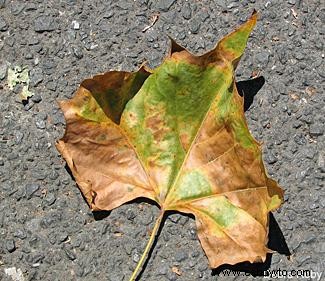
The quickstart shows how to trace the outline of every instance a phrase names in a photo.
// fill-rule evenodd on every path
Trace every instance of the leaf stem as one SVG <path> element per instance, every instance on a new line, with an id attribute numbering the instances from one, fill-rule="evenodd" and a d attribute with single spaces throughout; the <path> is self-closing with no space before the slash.
<path id="1" fill-rule="evenodd" d="M 164 210 L 161 210 L 160 214 L 156 221 L 153 229 L 149 240 L 143 253 L 138 263 L 129 280 L 130 281 L 135 281 L 140 269 L 142 268 L 142 265 L 146 258 L 151 248 L 156 236 L 161 223 L 162 219 L 164 215 Z"/>

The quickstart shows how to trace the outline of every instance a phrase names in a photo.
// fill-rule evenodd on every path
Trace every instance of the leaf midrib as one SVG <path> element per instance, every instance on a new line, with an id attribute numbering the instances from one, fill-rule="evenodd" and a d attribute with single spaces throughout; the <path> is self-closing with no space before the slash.
<path id="1" fill-rule="evenodd" d="M 161 206 L 163 210 L 168 208 L 168 204 L 165 203 L 168 202 L 168 195 L 174 190 L 182 172 L 185 164 L 186 163 L 192 149 L 195 144 L 199 134 L 205 122 L 213 104 L 215 101 L 218 94 L 218 93 L 222 92 L 224 93 L 229 87 L 232 82 L 233 84 L 233 76 L 232 78 L 229 82 L 229 85 L 225 83 L 226 87 L 225 85 L 222 90 L 216 91 L 214 98 L 211 101 L 207 111 L 206 112 L 199 127 L 193 140 L 185 156 L 181 166 L 174 180 L 172 185 L 168 190 L 165 197 L 165 201 L 164 201 L 162 206 Z M 226 60 L 226 59 L 222 57 L 222 62 L 227 64 L 231 64 L 232 63 Z"/>

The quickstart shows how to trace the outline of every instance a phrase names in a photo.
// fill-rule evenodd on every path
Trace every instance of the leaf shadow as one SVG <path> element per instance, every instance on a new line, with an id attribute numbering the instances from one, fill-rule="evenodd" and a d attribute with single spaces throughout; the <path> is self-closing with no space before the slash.
<path id="1" fill-rule="evenodd" d="M 110 215 L 111 211 L 101 210 L 103 211 L 93 211 L 92 213 L 95 221 L 101 220 L 104 219 Z M 70 168 L 66 163 L 64 167 L 65 167 L 65 169 L 72 179 L 76 182 L 75 177 L 74 177 Z M 82 192 L 80 192 L 80 193 L 87 204 L 87 201 Z"/>
<path id="2" fill-rule="evenodd" d="M 249 109 L 253 102 L 255 96 L 265 83 L 265 79 L 262 75 L 258 77 L 254 78 L 237 82 L 236 83 L 237 90 L 240 95 L 240 96 L 244 97 L 244 110 L 245 112 Z"/>
<path id="3" fill-rule="evenodd" d="M 226 264 L 222 265 L 215 269 L 213 269 L 211 275 L 214 276 L 218 275 L 225 276 L 222 272 L 228 272 L 230 278 L 232 271 L 234 274 L 238 274 L 238 272 L 241 272 L 250 276 L 250 275 L 254 277 L 260 276 L 264 276 L 265 272 L 270 268 L 272 260 L 272 253 L 267 254 L 265 262 L 253 263 L 248 262 L 244 262 L 233 265 Z M 269 218 L 269 234 L 268 236 L 269 240 L 268 244 L 268 248 L 288 257 L 292 254 L 291 253 L 286 242 L 283 234 L 279 226 L 272 213 L 270 213 Z"/>
<path id="4" fill-rule="evenodd" d="M 123 204 L 124 205 L 130 205 L 135 204 L 146 203 L 157 207 L 160 208 L 158 204 L 155 202 L 147 198 L 143 197 L 139 197 L 132 200 Z M 92 212 L 95 220 L 97 221 L 102 220 L 109 216 L 111 212 L 111 211 L 100 210 L 99 212 L 98 210 Z"/>

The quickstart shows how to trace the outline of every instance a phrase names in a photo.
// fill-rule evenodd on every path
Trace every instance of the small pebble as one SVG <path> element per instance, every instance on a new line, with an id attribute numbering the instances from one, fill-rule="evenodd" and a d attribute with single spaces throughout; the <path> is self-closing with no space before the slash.
<path id="1" fill-rule="evenodd" d="M 7 31 L 9 26 L 8 25 L 6 20 L 1 16 L 0 17 L 0 31 L 5 32 L 3 31 Z"/>
<path id="2" fill-rule="evenodd" d="M 14 252 L 16 249 L 16 248 L 14 240 L 10 239 L 11 240 L 7 240 L 5 244 L 7 251 L 10 253 Z"/>
<path id="3" fill-rule="evenodd" d="M 49 207 L 51 205 L 56 201 L 56 199 L 53 193 L 48 193 L 45 198 L 45 201 Z"/>
<path id="4" fill-rule="evenodd" d="M 35 103 L 38 103 L 42 101 L 42 97 L 38 94 L 34 94 L 36 95 L 32 96 L 31 100 Z"/>
<path id="5" fill-rule="evenodd" d="M 0 66 L 0 80 L 2 80 L 6 77 L 7 73 L 7 71 L 8 67 L 6 63 L 1 63 Z"/>
<path id="6" fill-rule="evenodd" d="M 78 22 L 75 20 L 72 21 L 72 26 L 74 30 L 79 30 L 80 29 L 80 25 L 79 22 Z"/>
<path id="7" fill-rule="evenodd" d="M 27 199 L 31 199 L 34 194 L 40 189 L 40 186 L 39 185 L 35 183 L 30 183 L 32 184 L 26 184 L 25 188 L 26 190 L 26 195 Z"/>
<path id="8" fill-rule="evenodd" d="M 37 128 L 40 129 L 45 129 L 46 128 L 46 124 L 45 124 L 44 120 L 37 120 L 35 123 Z"/>

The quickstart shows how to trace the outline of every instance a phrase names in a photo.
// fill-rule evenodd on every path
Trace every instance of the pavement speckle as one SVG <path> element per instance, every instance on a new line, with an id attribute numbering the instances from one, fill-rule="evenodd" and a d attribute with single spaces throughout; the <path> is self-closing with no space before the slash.
<path id="1" fill-rule="evenodd" d="M 325 121 L 324 20 L 324 8 L 319 1 L 233 1 L 219 0 L 187 1 L 163 0 L 85 1 L 63 0 L 36 1 L 0 0 L 0 280 L 12 280 L 13 273 L 22 280 L 127 280 L 140 257 L 159 211 L 157 207 L 146 202 L 128 203 L 110 212 L 92 214 L 55 147 L 55 141 L 63 135 L 65 122 L 57 101 L 70 98 L 84 79 L 109 70 L 136 70 L 146 59 L 152 67 L 160 64 L 168 49 L 167 34 L 192 52 L 200 54 L 213 48 L 219 39 L 245 20 L 254 8 L 260 12 L 260 19 L 237 70 L 237 81 L 249 80 L 254 72 L 264 76 L 265 82 L 249 104 L 246 115 L 251 132 L 263 146 L 264 158 L 269 175 L 280 182 L 285 191 L 285 204 L 273 216 L 270 232 L 270 248 L 278 250 L 265 265 L 226 267 L 250 272 L 251 276 L 223 277 L 221 271 L 209 269 L 208 262 L 197 238 L 194 219 L 180 214 L 171 214 L 164 225 L 141 280 L 155 281 L 174 280 L 252 280 L 258 270 L 271 269 L 295 270 L 300 269 L 324 270 L 324 208 L 325 150 L 324 125 Z M 7 84 L 7 69 L 18 65 L 28 66 L 30 77 L 29 89 L 35 95 L 22 103 L 19 99 L 19 86 L 10 91 Z M 158 20 L 151 28 L 142 32 L 156 12 L 160 13 Z M 285 255 L 290 252 L 293 256 L 289 261 Z M 173 267 L 179 269 L 180 275 L 172 271 Z"/>

